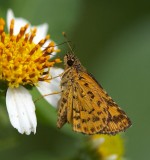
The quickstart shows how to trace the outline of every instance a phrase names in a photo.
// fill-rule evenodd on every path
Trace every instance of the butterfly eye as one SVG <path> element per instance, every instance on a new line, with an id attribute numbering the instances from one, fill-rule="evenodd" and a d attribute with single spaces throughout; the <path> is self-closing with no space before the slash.
<path id="1" fill-rule="evenodd" d="M 67 63 L 69 66 L 72 66 L 74 62 L 74 60 L 68 60 Z"/>

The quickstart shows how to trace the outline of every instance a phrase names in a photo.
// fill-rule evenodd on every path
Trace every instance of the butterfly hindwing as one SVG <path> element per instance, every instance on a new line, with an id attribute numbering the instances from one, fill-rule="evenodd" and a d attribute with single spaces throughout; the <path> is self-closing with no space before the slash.
<path id="1" fill-rule="evenodd" d="M 62 94 L 58 104 L 58 116 L 57 123 L 57 127 L 60 128 L 67 122 L 70 121 L 71 124 L 72 118 L 72 95 L 71 97 L 72 91 L 72 87 L 67 86 L 68 88 L 69 89 L 65 89 Z"/>

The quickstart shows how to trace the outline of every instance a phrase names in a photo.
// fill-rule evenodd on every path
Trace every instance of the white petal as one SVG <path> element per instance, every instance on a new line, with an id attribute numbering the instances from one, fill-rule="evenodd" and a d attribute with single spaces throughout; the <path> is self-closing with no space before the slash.
<path id="1" fill-rule="evenodd" d="M 12 10 L 10 9 L 8 9 L 7 14 L 6 18 L 7 16 L 6 20 L 7 18 L 7 27 L 9 30 L 10 24 L 10 22 L 13 18 L 14 20 L 14 15 Z"/>
<path id="2" fill-rule="evenodd" d="M 15 128 L 22 134 L 24 133 L 28 135 L 32 132 L 36 133 L 36 129 L 37 123 L 35 112 L 35 106 L 32 100 L 32 98 L 30 94 L 27 89 L 23 88 L 25 87 L 20 86 L 19 88 L 8 88 L 6 96 L 6 100 L 7 110 L 9 115 L 10 121 L 14 128 Z"/>
<path id="3" fill-rule="evenodd" d="M 33 40 L 36 45 L 40 40 L 45 38 L 47 34 L 48 30 L 48 25 L 49 24 L 46 23 L 36 26 L 37 30 L 37 33 Z M 43 46 L 42 45 L 42 50 L 43 50 L 48 46 L 51 41 L 52 40 L 47 40 Z M 53 58 L 56 54 L 56 52 L 54 52 L 51 54 L 51 58 Z M 54 47 L 56 51 L 58 48 L 57 46 Z M 33 26 L 30 28 L 35 28 Z M 55 44 L 56 46 L 56 43 Z"/>
<path id="4" fill-rule="evenodd" d="M 61 78 L 59 77 L 57 78 L 55 78 L 50 81 L 50 83 L 44 82 L 39 82 L 39 86 L 37 88 L 40 92 L 43 95 L 52 93 L 54 92 L 58 92 L 56 91 L 60 92 L 61 91 L 60 84 Z M 58 100 L 60 99 L 60 94 L 56 94 L 47 96 L 44 97 L 52 106 L 57 107 Z M 60 68 L 56 68 L 52 67 L 50 71 L 50 73 L 52 76 L 53 77 L 60 75 L 64 70 Z"/>
<path id="5" fill-rule="evenodd" d="M 99 146 L 105 142 L 105 138 L 103 137 L 99 138 L 93 139 L 93 146 L 94 148 L 98 148 Z"/>
<path id="6" fill-rule="evenodd" d="M 48 25 L 49 24 L 45 23 L 37 26 L 36 25 L 37 33 L 33 40 L 35 44 L 36 43 L 37 44 L 40 40 L 46 37 L 48 30 Z M 33 25 L 31 28 L 35 28 Z"/>
<path id="7" fill-rule="evenodd" d="M 111 155 L 107 157 L 106 156 L 106 160 L 117 160 L 118 159 L 118 155 L 117 154 L 113 154 Z"/>
<path id="8" fill-rule="evenodd" d="M 13 11 L 10 9 L 8 9 L 7 14 L 7 25 L 8 31 L 10 27 L 10 23 L 13 18 L 15 20 L 14 27 L 14 35 L 18 34 L 20 30 L 20 28 L 26 25 L 26 24 L 30 24 L 29 23 L 28 21 L 24 19 L 19 17 L 20 18 L 15 18 Z M 29 32 L 30 28 L 31 27 L 29 27 L 26 32 Z"/>

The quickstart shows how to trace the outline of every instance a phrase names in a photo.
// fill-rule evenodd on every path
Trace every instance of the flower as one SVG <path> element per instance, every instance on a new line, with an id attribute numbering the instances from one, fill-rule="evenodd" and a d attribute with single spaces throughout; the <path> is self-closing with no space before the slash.
<path id="1" fill-rule="evenodd" d="M 48 24 L 43 24 L 39 26 L 33 28 L 26 19 L 19 18 L 15 18 L 13 12 L 9 9 L 7 13 L 7 22 L 9 33 L 4 32 L 5 21 L 1 17 L 0 22 L 0 38 L 1 36 L 0 45 L 0 60 L 1 58 L 0 67 L 0 82 L 2 82 L 0 85 L 4 82 L 7 84 L 8 88 L 6 94 L 6 104 L 11 124 L 22 134 L 24 133 L 28 135 L 32 132 L 36 133 L 36 129 L 37 123 L 35 111 L 35 106 L 33 102 L 32 97 L 29 92 L 25 87 L 26 85 L 37 86 L 40 92 L 41 86 L 44 87 L 49 85 L 50 78 L 56 73 L 59 74 L 63 71 L 62 69 L 53 67 L 55 63 L 59 63 L 61 59 L 54 59 L 53 61 L 49 61 L 53 54 L 55 54 L 59 50 L 55 47 L 55 43 L 49 40 L 49 36 L 46 35 L 48 28 Z M 54 95 L 54 100 L 52 95 L 48 101 L 52 104 L 56 105 L 55 99 L 58 99 L 59 95 Z M 58 84 L 60 80 L 59 77 L 51 81 Z M 50 87 L 57 89 L 60 86 L 52 87 L 52 84 L 50 83 Z M 51 88 L 49 88 L 48 92 L 51 93 Z M 44 92 L 42 89 L 42 95 Z"/>
<path id="2" fill-rule="evenodd" d="M 112 136 L 106 135 L 95 135 L 91 136 L 92 145 L 95 151 L 95 149 L 96 149 L 98 156 L 99 154 L 100 159 L 105 160 L 121 160 L 123 159 L 124 149 L 124 143 L 122 137 L 119 135 Z"/>

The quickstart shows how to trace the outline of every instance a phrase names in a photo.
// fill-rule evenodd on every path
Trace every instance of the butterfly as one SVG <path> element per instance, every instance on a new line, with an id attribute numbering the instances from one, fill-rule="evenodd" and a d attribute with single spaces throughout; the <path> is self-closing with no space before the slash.
<path id="1" fill-rule="evenodd" d="M 58 104 L 58 112 L 57 127 L 60 128 L 66 123 L 70 123 L 72 125 L 73 131 L 79 132 L 90 135 L 97 134 L 105 134 L 114 135 L 119 132 L 124 131 L 131 126 L 131 122 L 124 111 L 117 105 L 96 80 L 82 65 L 78 58 L 75 56 L 69 43 L 68 44 L 69 48 L 70 46 L 71 53 L 64 55 L 64 61 L 65 69 L 62 75 L 61 80 L 61 84 L 62 92 L 61 97 Z"/>

